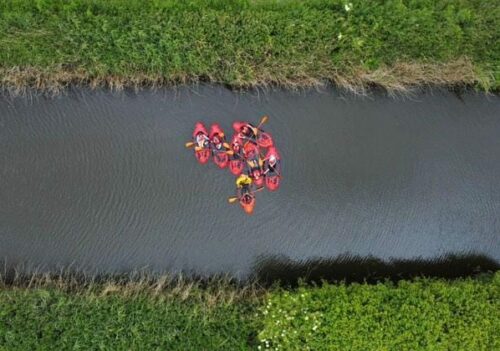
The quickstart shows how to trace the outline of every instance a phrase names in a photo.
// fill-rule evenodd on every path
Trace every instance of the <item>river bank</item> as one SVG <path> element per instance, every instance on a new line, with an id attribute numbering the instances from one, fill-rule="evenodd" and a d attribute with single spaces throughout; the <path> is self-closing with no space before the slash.
<path id="1" fill-rule="evenodd" d="M 266 288 L 255 285 L 236 285 L 226 280 L 215 280 L 201 282 L 160 278 L 122 276 L 99 281 L 92 277 L 64 275 L 27 275 L 11 280 L 0 279 L 0 348 L 19 350 L 38 348 L 77 349 L 157 349 L 180 350 L 193 349 L 216 350 L 224 349 L 237 350 L 302 350 L 306 349 L 325 350 L 348 348 L 352 350 L 426 350 L 430 348 L 438 350 L 460 349 L 475 350 L 492 350 L 498 348 L 500 341 L 496 332 L 500 326 L 499 308 L 500 272 L 458 280 L 428 279 L 370 284 L 324 284 L 320 286 L 306 285 L 293 289 L 277 286 Z"/>
<path id="2" fill-rule="evenodd" d="M 218 83 L 237 88 L 276 86 L 290 88 L 302 88 L 332 83 L 338 87 L 362 94 L 371 86 L 380 86 L 393 93 L 424 86 L 473 86 L 483 90 L 497 90 L 499 85 L 499 9 L 494 2 L 474 0 L 459 1 L 377 2 L 328 0 L 288 1 L 215 1 L 193 0 L 184 2 L 167 0 L 151 1 L 49 0 L 39 1 L 21 0 L 0 2 L 0 86 L 14 93 L 23 93 L 29 88 L 56 93 L 71 85 L 117 89 L 129 87 L 154 87 L 203 82 Z"/>

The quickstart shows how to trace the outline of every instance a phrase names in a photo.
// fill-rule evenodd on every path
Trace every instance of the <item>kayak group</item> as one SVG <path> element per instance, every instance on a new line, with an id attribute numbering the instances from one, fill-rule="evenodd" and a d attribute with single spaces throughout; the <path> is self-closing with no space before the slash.
<path id="1" fill-rule="evenodd" d="M 248 214 L 252 213 L 256 203 L 255 193 L 266 188 L 270 191 L 275 191 L 279 188 L 281 176 L 281 162 L 280 155 L 274 144 L 273 140 L 270 134 L 260 128 L 267 121 L 268 117 L 264 116 L 257 127 L 247 122 L 233 122 L 234 132 L 230 143 L 227 142 L 224 132 L 218 124 L 212 124 L 209 133 L 203 122 L 196 122 L 191 142 L 186 143 L 186 147 L 194 147 L 195 156 L 199 163 L 206 164 L 212 158 L 213 162 L 221 169 L 228 168 L 232 174 L 236 176 L 236 196 L 228 198 L 229 203 L 239 202 L 244 211 Z"/>

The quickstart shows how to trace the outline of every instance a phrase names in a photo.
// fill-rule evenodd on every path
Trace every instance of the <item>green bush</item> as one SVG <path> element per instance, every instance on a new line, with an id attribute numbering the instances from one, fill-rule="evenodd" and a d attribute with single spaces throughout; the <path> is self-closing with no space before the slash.
<path id="1" fill-rule="evenodd" d="M 304 286 L 295 291 L 282 290 L 271 294 L 265 306 L 261 308 L 264 326 L 259 335 L 261 347 L 276 350 L 412 350 L 462 350 L 466 351 L 479 350 L 489 351 L 500 350 L 500 272 L 492 278 L 483 280 L 466 279 L 449 282 L 445 281 L 421 279 L 414 282 L 403 281 L 396 285 L 389 283 L 373 285 L 360 284 L 346 285 L 335 285 L 325 284 L 321 287 L 313 288 Z"/>

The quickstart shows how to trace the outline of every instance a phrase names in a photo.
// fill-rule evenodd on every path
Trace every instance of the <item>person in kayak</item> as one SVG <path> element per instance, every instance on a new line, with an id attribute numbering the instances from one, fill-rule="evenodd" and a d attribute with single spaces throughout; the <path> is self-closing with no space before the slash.
<path id="1" fill-rule="evenodd" d="M 258 156 L 255 158 L 247 160 L 248 169 L 248 173 L 249 177 L 251 177 L 254 183 L 258 186 L 260 186 L 263 181 L 263 178 L 264 174 L 262 169 L 263 163 L 262 158 L 261 160 Z"/>
<path id="2" fill-rule="evenodd" d="M 214 149 L 220 151 L 222 151 L 224 147 L 223 144 L 222 136 L 220 137 L 217 133 L 212 139 L 212 144 Z"/>
<path id="3" fill-rule="evenodd" d="M 243 140 L 249 140 L 253 141 L 257 139 L 258 129 L 249 123 L 246 123 L 241 126 L 239 133 L 239 137 Z"/>
<path id="4" fill-rule="evenodd" d="M 243 160 L 245 155 L 244 150 L 242 146 L 239 141 L 234 141 L 231 146 L 232 152 L 233 150 L 233 155 L 234 159 L 241 160 Z"/>
<path id="5" fill-rule="evenodd" d="M 196 149 L 199 150 L 209 146 L 209 137 L 203 133 L 201 132 L 199 132 L 196 136 L 196 145 L 197 143 Z"/>
<path id="6" fill-rule="evenodd" d="M 245 204 L 249 204 L 252 200 L 253 196 L 251 193 L 251 186 L 253 182 L 252 178 L 247 175 L 243 174 L 241 174 L 236 180 L 236 185 L 238 190 L 241 195 L 239 201 Z"/>
<path id="7" fill-rule="evenodd" d="M 265 169 L 264 174 L 266 174 L 270 172 L 273 173 L 278 173 L 279 167 L 279 161 L 273 153 L 265 163 Z"/>

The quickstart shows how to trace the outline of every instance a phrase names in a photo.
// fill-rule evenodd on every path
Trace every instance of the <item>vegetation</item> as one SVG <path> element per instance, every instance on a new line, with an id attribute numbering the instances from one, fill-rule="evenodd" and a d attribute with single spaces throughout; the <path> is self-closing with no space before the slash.
<path id="1" fill-rule="evenodd" d="M 0 350 L 98 350 L 245 350 L 251 347 L 256 328 L 254 317 L 258 299 L 255 288 L 236 288 L 224 280 L 211 281 L 203 286 L 199 283 L 161 279 L 143 279 L 128 281 L 111 280 L 105 283 L 96 283 L 91 280 L 83 281 L 69 277 L 52 279 L 49 275 L 30 279 L 0 289 Z"/>
<path id="2" fill-rule="evenodd" d="M 500 346 L 500 273 L 471 279 L 457 280 L 420 279 L 413 281 L 402 281 L 395 285 L 388 282 L 375 285 L 361 284 L 324 284 L 320 286 L 302 286 L 297 289 L 245 287 L 223 280 L 200 283 L 177 280 L 144 278 L 128 280 L 111 279 L 101 282 L 73 277 L 32 276 L 3 283 L 0 287 L 0 350 L 62 349 L 201 350 L 248 350 L 263 349 L 286 350 L 497 350 Z"/>
<path id="3" fill-rule="evenodd" d="M 452 85 L 475 85 L 484 89 L 498 89 L 500 78 L 500 5 L 498 1 L 468 0 L 393 0 L 389 1 L 333 0 L 193 0 L 184 1 L 163 0 L 14 0 L 0 2 L 0 85 L 18 92 L 28 87 L 55 91 L 69 84 L 80 84 L 115 88 L 165 85 L 203 81 L 227 84 L 234 87 L 266 86 L 303 87 L 329 82 L 359 92 L 369 85 L 378 84 L 392 91 L 402 91 L 415 85 L 437 84 Z"/>
<path id="4" fill-rule="evenodd" d="M 448 282 L 444 281 L 423 279 L 412 282 L 402 281 L 396 285 L 389 283 L 373 285 L 332 285 L 326 284 L 318 288 L 302 287 L 295 292 L 283 291 L 272 293 L 261 311 L 264 318 L 264 326 L 259 335 L 266 347 L 276 350 L 452 350 L 500 350 L 500 273 L 491 280 L 461 280 Z"/>

